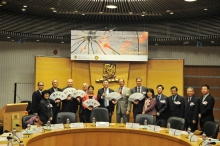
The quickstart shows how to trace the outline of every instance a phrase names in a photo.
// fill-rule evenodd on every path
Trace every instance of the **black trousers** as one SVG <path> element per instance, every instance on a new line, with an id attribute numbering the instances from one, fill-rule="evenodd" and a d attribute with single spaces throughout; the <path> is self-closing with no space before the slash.
<path id="1" fill-rule="evenodd" d="M 186 132 L 189 127 L 193 133 L 195 131 L 198 129 L 198 125 L 197 121 L 194 125 L 192 122 L 187 122 L 186 120 L 185 125 Z"/>

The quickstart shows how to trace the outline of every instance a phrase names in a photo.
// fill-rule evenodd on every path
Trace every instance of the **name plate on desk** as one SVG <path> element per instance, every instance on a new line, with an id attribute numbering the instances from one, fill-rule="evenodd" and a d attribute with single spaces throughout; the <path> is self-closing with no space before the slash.
<path id="1" fill-rule="evenodd" d="M 139 129 L 140 127 L 139 123 L 126 123 L 126 128 L 130 128 L 131 130 L 131 128 L 135 129 Z"/>
<path id="2" fill-rule="evenodd" d="M 148 125 L 149 130 L 156 131 L 154 132 L 159 132 L 160 128 L 160 126 L 152 125 Z"/>
<path id="3" fill-rule="evenodd" d="M 33 133 L 38 133 L 43 132 L 42 129 L 42 127 L 35 127 L 32 129 Z"/>
<path id="4" fill-rule="evenodd" d="M 109 122 L 96 122 L 96 127 L 109 127 Z"/>
<path id="5" fill-rule="evenodd" d="M 174 136 L 180 136 L 181 135 L 181 131 L 179 130 L 174 130 L 174 134 L 173 132 Z"/>
<path id="6" fill-rule="evenodd" d="M 70 123 L 70 128 L 84 128 L 84 124 L 81 122 L 79 123 Z"/>
<path id="7" fill-rule="evenodd" d="M 52 124 L 51 127 L 52 130 L 64 129 L 64 125 L 62 124 Z"/>
<path id="8" fill-rule="evenodd" d="M 191 135 L 190 137 L 190 141 L 193 142 L 197 142 L 198 140 L 198 136 L 194 135 Z"/>

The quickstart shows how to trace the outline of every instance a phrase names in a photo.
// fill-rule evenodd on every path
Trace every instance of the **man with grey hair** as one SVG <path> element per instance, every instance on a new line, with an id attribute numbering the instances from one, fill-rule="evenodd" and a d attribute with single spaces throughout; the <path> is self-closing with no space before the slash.
<path id="1" fill-rule="evenodd" d="M 185 120 L 185 126 L 186 130 L 189 128 L 191 128 L 191 132 L 192 130 L 193 132 L 198 129 L 198 121 L 199 105 L 199 98 L 198 98 L 194 96 L 194 89 L 192 87 L 188 87 L 187 90 L 187 96 L 184 97 L 185 107 L 185 112 L 184 116 Z"/>
<path id="2" fill-rule="evenodd" d="M 142 114 L 143 106 L 145 99 L 144 97 L 141 101 L 139 100 L 135 100 L 133 103 L 132 101 L 133 105 L 133 113 L 134 123 L 136 119 L 136 117 L 138 114 Z M 136 80 L 136 87 L 132 88 L 131 91 L 132 95 L 134 93 L 142 93 L 146 98 L 147 88 L 143 86 L 142 85 L 142 79 L 139 77 L 137 77 Z"/>

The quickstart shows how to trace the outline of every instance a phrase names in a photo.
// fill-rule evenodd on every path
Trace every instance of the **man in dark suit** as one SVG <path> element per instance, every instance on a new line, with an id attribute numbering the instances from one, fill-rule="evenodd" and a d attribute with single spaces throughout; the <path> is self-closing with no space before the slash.
<path id="1" fill-rule="evenodd" d="M 55 124 L 57 115 L 60 111 L 60 106 L 61 100 L 59 99 L 54 100 L 50 99 L 49 100 L 52 105 L 53 117 L 53 118 L 51 122 L 53 124 Z M 58 87 L 58 80 L 54 79 L 52 82 L 52 88 L 48 89 L 48 91 L 52 94 L 54 92 L 59 91 L 63 91 L 59 88 Z"/>
<path id="2" fill-rule="evenodd" d="M 163 95 L 163 91 L 164 89 L 163 85 L 158 85 L 157 88 L 157 93 L 158 93 L 155 97 L 157 100 L 156 106 L 155 107 L 157 111 L 156 116 L 156 121 L 157 125 L 164 127 L 166 127 L 167 115 L 168 101 L 167 96 Z"/>
<path id="3" fill-rule="evenodd" d="M 209 86 L 207 85 L 203 85 L 201 91 L 203 95 L 204 96 L 200 97 L 200 110 L 198 116 L 200 119 L 200 127 L 202 128 L 205 122 L 208 121 L 214 121 L 213 110 L 213 109 L 215 102 L 214 98 L 209 94 Z"/>
<path id="4" fill-rule="evenodd" d="M 114 103 L 113 105 L 112 101 L 110 101 L 105 98 L 109 93 L 113 92 L 115 91 L 111 89 L 107 86 L 109 86 L 108 81 L 109 80 L 103 80 L 103 88 L 99 89 L 97 94 L 98 100 L 100 104 L 100 107 L 104 107 L 108 109 L 109 113 L 109 122 L 111 122 L 111 118 L 113 114 L 114 110 Z"/>
<path id="5" fill-rule="evenodd" d="M 142 79 L 139 77 L 137 77 L 136 80 L 136 84 L 137 86 L 131 89 L 131 94 L 136 93 L 141 93 L 145 95 L 143 96 L 146 96 L 147 90 L 147 88 L 143 86 L 142 85 Z M 136 118 L 136 117 L 138 114 L 142 114 L 143 106 L 145 98 L 144 99 L 140 101 L 138 100 L 137 100 L 133 102 L 133 113 L 134 123 Z"/>
<path id="6" fill-rule="evenodd" d="M 34 92 L 33 91 L 32 98 L 32 112 L 34 113 L 38 113 L 36 114 L 40 115 L 40 109 L 39 105 L 41 100 L 43 99 L 42 92 L 44 88 L 44 83 L 42 82 L 38 82 L 38 90 Z"/>
<path id="7" fill-rule="evenodd" d="M 184 118 L 184 98 L 181 96 L 177 94 L 178 88 L 176 86 L 172 86 L 170 90 L 171 90 L 171 94 L 172 94 L 168 99 L 168 107 L 169 117 L 179 117 Z"/>
<path id="8" fill-rule="evenodd" d="M 83 111 L 84 109 L 82 105 L 82 99 L 83 98 L 79 97 L 75 99 L 77 99 L 77 109 L 79 109 L 78 112 L 79 110 L 78 115 L 79 113 L 80 122 L 86 122 L 84 116 Z M 88 84 L 87 83 L 83 83 L 82 85 L 82 89 L 87 95 L 88 91 Z"/>
<path id="9" fill-rule="evenodd" d="M 198 129 L 197 124 L 198 126 L 198 120 L 199 104 L 199 98 L 195 97 L 194 94 L 194 89 L 192 87 L 188 87 L 187 90 L 187 96 L 184 98 L 185 102 L 185 111 L 184 115 L 185 121 L 185 125 L 186 131 L 189 127 L 193 132 Z"/>

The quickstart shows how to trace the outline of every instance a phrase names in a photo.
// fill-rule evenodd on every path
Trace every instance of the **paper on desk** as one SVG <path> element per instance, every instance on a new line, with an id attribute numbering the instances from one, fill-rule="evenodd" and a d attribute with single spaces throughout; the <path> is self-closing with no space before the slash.
<path id="1" fill-rule="evenodd" d="M 8 141 L 6 137 L 0 137 L 0 141 Z"/>
<path id="2" fill-rule="evenodd" d="M 186 135 L 188 135 L 188 132 L 186 131 L 181 131 L 181 134 Z"/>
<path id="3" fill-rule="evenodd" d="M 0 136 L 2 137 L 6 137 L 10 135 L 9 134 L 13 135 L 11 134 L 13 133 L 4 133 Z"/>

